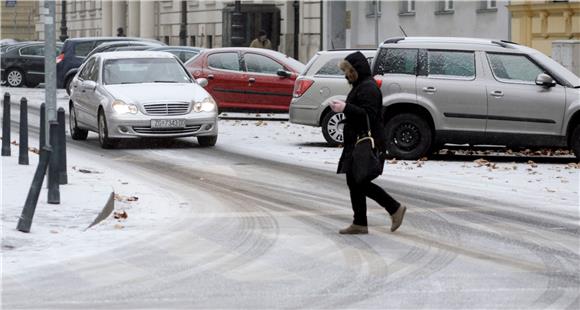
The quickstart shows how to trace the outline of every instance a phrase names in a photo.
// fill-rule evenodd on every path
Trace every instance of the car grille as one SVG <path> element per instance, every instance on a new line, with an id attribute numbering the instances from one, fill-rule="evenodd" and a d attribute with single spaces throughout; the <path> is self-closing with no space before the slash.
<path id="1" fill-rule="evenodd" d="M 187 114 L 190 109 L 190 104 L 186 103 L 161 103 L 157 104 L 148 104 L 144 105 L 145 112 L 150 115 L 180 115 Z"/>
<path id="2" fill-rule="evenodd" d="M 132 127 L 135 132 L 143 134 L 156 134 L 160 135 L 167 134 L 165 135 L 179 134 L 194 133 L 200 130 L 201 125 L 188 125 L 184 128 L 152 128 L 149 126 L 134 126 Z"/>

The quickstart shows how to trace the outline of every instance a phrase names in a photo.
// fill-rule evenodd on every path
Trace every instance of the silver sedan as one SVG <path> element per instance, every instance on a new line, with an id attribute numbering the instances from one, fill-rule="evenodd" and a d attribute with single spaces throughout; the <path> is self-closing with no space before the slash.
<path id="1" fill-rule="evenodd" d="M 85 62 L 72 82 L 70 102 L 70 133 L 74 140 L 86 140 L 89 131 L 97 132 L 102 148 L 112 148 L 119 139 L 146 137 L 182 137 L 195 136 L 201 146 L 212 146 L 216 144 L 218 134 L 217 121 L 217 106 L 211 95 L 203 87 L 208 84 L 206 79 L 193 80 L 180 62 L 171 54 L 164 52 L 116 52 L 95 54 Z"/>

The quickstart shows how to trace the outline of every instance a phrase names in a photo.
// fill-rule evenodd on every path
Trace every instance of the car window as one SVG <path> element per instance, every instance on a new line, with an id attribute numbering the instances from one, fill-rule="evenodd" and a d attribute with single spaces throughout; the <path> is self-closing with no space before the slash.
<path id="1" fill-rule="evenodd" d="M 20 52 L 21 55 L 26 56 L 44 56 L 44 46 L 40 45 L 31 45 L 33 46 L 29 46 L 21 48 L 19 52 Z"/>
<path id="2" fill-rule="evenodd" d="M 376 74 L 407 74 L 416 75 L 418 49 L 381 49 L 377 57 Z"/>
<path id="3" fill-rule="evenodd" d="M 95 42 L 91 41 L 86 41 L 88 42 L 79 42 L 75 45 L 74 50 L 74 54 L 77 56 L 83 57 L 88 55 L 92 50 Z"/>
<path id="4" fill-rule="evenodd" d="M 339 63 L 343 58 L 341 57 L 337 57 L 339 58 L 333 58 L 331 59 L 318 70 L 315 75 L 330 76 L 342 76 L 343 74 L 339 67 Z"/>
<path id="5" fill-rule="evenodd" d="M 87 79 L 97 82 L 98 81 L 99 71 L 99 63 L 96 59 L 93 64 L 92 67 L 88 73 Z"/>
<path id="6" fill-rule="evenodd" d="M 80 73 L 79 74 L 79 78 L 83 80 L 85 80 L 89 79 L 91 71 L 95 62 L 95 58 L 91 58 L 82 69 Z"/>
<path id="7" fill-rule="evenodd" d="M 231 70 L 236 71 L 240 71 L 240 66 L 238 57 L 238 53 L 218 53 L 208 56 L 208 66 L 217 69 Z"/>
<path id="8" fill-rule="evenodd" d="M 187 62 L 188 60 L 194 57 L 200 53 L 196 52 L 183 51 L 180 56 L 180 60 L 181 59 L 183 63 Z"/>
<path id="9" fill-rule="evenodd" d="M 428 50 L 428 75 L 432 77 L 437 76 L 454 77 L 467 78 L 471 79 L 475 77 L 475 56 L 474 52 L 454 51 L 440 51 Z"/>
<path id="10" fill-rule="evenodd" d="M 260 55 L 250 53 L 244 54 L 244 62 L 246 67 L 246 71 L 251 72 L 269 74 L 276 74 L 280 70 L 284 70 L 283 66 L 277 62 L 267 57 Z"/>
<path id="11" fill-rule="evenodd" d="M 106 60 L 103 66 L 103 75 L 102 79 L 104 84 L 123 84 L 146 83 L 192 83 L 188 72 L 182 66 L 176 58 L 128 58 L 126 59 L 112 59 Z"/>
<path id="12" fill-rule="evenodd" d="M 535 83 L 538 74 L 545 72 L 526 56 L 522 55 L 488 53 L 488 57 L 494 76 L 501 81 L 526 82 Z"/>

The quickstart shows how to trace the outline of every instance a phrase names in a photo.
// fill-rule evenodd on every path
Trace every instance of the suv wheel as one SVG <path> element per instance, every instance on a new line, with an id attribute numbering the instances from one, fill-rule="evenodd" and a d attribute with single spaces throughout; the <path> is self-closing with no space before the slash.
<path id="1" fill-rule="evenodd" d="M 575 128 L 572 133 L 570 141 L 570 146 L 572 149 L 577 159 L 580 159 L 580 124 L 575 127 Z"/>
<path id="2" fill-rule="evenodd" d="M 328 112 L 325 116 L 322 121 L 322 132 L 325 139 L 330 146 L 336 146 L 344 143 L 344 135 L 343 131 L 344 129 L 344 125 L 343 121 L 345 118 L 344 113 L 340 113 Z"/>
<path id="3" fill-rule="evenodd" d="M 386 123 L 385 130 L 385 134 L 387 147 L 388 157 L 392 157 L 405 160 L 417 159 L 427 154 L 431 147 L 432 143 L 433 133 L 431 127 L 425 119 L 415 114 L 405 113 L 394 116 Z"/>
<path id="4" fill-rule="evenodd" d="M 80 129 L 78 126 L 76 114 L 76 109 L 75 111 L 74 107 L 72 103 L 70 106 L 69 112 L 70 110 L 69 117 L 69 127 L 71 138 L 74 140 L 86 140 L 88 135 L 88 130 Z"/>
<path id="5" fill-rule="evenodd" d="M 25 80 L 23 72 L 17 69 L 12 69 L 7 72 L 6 78 L 6 82 L 9 86 L 14 87 L 20 87 L 24 84 Z"/>

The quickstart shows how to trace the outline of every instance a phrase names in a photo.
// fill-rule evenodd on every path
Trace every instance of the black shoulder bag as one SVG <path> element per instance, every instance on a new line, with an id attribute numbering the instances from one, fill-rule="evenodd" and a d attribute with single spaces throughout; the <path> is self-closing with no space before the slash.
<path id="1" fill-rule="evenodd" d="M 356 183 L 361 183 L 370 182 L 382 174 L 384 163 L 381 159 L 379 150 L 375 146 L 374 138 L 371 135 L 371 129 L 368 115 L 366 115 L 366 119 L 368 131 L 366 136 L 362 137 L 358 137 L 352 153 L 352 158 L 351 173 Z"/>

